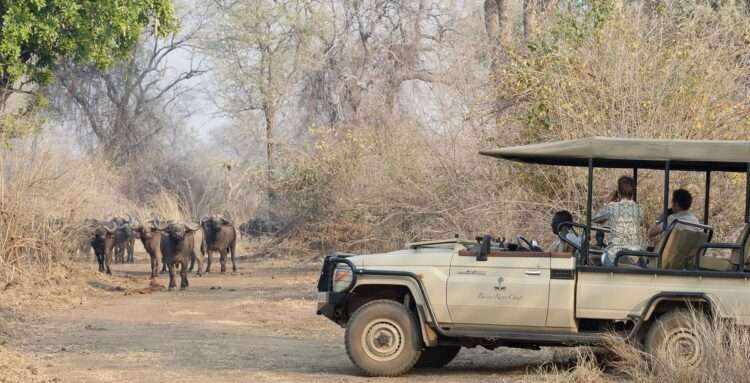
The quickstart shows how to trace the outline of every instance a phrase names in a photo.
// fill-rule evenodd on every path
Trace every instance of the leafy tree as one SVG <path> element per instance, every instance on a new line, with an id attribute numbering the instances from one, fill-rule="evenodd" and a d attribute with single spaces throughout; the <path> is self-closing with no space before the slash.
<path id="1" fill-rule="evenodd" d="M 133 0 L 129 1 L 107 0 L 28 0 L 24 1 L 0 1 L 0 95 L 0 108 L 5 111 L 10 96 L 19 93 L 36 95 L 35 89 L 52 82 L 54 78 L 52 67 L 59 60 L 63 58 L 78 62 L 90 62 L 103 69 L 129 56 L 145 29 L 151 24 L 156 35 L 165 36 L 178 29 L 178 22 L 170 0 Z"/>

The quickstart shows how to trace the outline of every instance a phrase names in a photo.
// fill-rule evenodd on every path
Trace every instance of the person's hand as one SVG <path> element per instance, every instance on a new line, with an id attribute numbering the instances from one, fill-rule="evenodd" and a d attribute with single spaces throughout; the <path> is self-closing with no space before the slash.
<path id="1" fill-rule="evenodd" d="M 613 190 L 609 195 L 607 200 L 609 201 L 607 202 L 616 202 L 619 200 L 619 196 L 617 190 Z"/>

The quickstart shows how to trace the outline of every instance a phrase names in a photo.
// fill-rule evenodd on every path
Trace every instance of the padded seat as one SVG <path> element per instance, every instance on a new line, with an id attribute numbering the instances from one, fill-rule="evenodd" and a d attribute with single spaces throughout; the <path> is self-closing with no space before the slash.
<path id="1" fill-rule="evenodd" d="M 662 268 L 667 269 L 676 269 L 680 270 L 696 268 L 695 262 L 704 245 L 709 241 L 709 234 L 700 231 L 673 229 L 661 253 L 662 264 Z"/>
<path id="2" fill-rule="evenodd" d="M 735 271 L 739 270 L 739 266 L 743 253 L 744 255 L 745 270 L 750 270 L 750 240 L 750 223 L 747 224 L 735 243 L 709 243 L 703 246 L 702 252 L 708 250 L 731 249 L 732 253 L 730 258 L 725 258 L 713 256 L 708 256 L 704 255 L 700 257 L 700 268 L 713 271 Z"/>

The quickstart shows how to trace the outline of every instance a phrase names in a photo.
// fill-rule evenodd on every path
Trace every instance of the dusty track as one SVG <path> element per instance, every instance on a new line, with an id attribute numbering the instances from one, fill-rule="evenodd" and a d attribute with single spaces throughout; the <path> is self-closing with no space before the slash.
<path id="1" fill-rule="evenodd" d="M 25 324 L 10 343 L 23 353 L 39 360 L 41 372 L 65 382 L 356 382 L 373 381 L 404 382 L 489 382 L 535 380 L 534 372 L 545 362 L 568 357 L 571 353 L 565 350 L 522 351 L 502 348 L 493 352 L 479 349 L 463 350 L 457 359 L 444 369 L 416 371 L 406 377 L 395 379 L 365 379 L 350 362 L 343 347 L 343 330 L 321 317 L 315 315 L 315 287 L 318 271 L 317 263 L 291 267 L 289 263 L 266 261 L 258 264 L 242 263 L 238 274 L 211 274 L 202 278 L 191 276 L 189 290 L 126 296 L 120 291 L 106 293 L 75 309 L 54 312 L 44 318 Z M 146 263 L 132 265 L 115 265 L 115 274 L 134 276 L 144 287 L 148 285 Z M 161 276 L 159 282 L 166 285 L 166 276 Z"/>

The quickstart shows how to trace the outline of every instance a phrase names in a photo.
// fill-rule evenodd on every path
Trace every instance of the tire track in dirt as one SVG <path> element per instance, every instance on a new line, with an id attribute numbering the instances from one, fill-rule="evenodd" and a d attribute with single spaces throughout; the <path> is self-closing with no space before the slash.
<path id="1" fill-rule="evenodd" d="M 150 294 L 125 296 L 121 291 L 108 293 L 79 308 L 53 313 L 44 319 L 25 324 L 22 337 L 13 345 L 43 362 L 42 371 L 65 382 L 162 382 L 178 378 L 180 382 L 407 382 L 477 382 L 534 381 L 539 377 L 532 374 L 545 362 L 571 358 L 571 350 L 545 349 L 541 351 L 464 349 L 455 361 L 440 370 L 418 370 L 405 377 L 393 379 L 369 379 L 362 377 L 348 359 L 343 344 L 343 330 L 322 317 L 315 315 L 315 287 L 318 275 L 318 265 L 293 266 L 270 261 L 254 265 L 242 264 L 240 273 L 222 275 L 212 274 L 202 277 L 190 276 L 190 288 L 186 291 L 160 291 Z M 134 277 L 148 285 L 147 264 L 115 265 L 116 274 Z M 160 276 L 160 282 L 164 284 L 166 277 Z"/>

